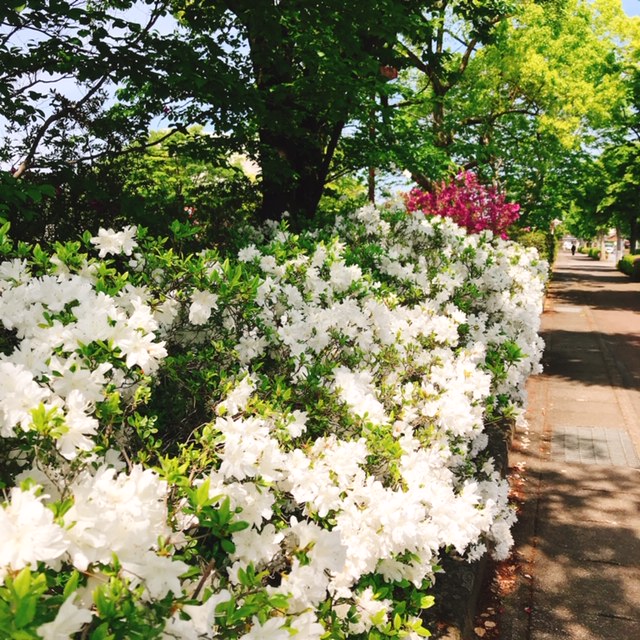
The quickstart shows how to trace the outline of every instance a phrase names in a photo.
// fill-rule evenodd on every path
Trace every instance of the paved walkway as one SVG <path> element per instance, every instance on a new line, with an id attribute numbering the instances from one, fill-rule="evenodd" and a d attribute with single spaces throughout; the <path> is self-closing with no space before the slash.
<path id="1" fill-rule="evenodd" d="M 544 373 L 529 380 L 529 428 L 517 432 L 509 462 L 523 503 L 514 533 L 516 545 L 510 580 L 503 580 L 503 611 L 500 621 L 500 640 L 640 640 L 640 412 L 640 283 L 634 283 L 614 269 L 613 260 L 596 262 L 581 254 L 559 253 L 543 316 L 542 333 L 547 345 L 543 359 Z"/>

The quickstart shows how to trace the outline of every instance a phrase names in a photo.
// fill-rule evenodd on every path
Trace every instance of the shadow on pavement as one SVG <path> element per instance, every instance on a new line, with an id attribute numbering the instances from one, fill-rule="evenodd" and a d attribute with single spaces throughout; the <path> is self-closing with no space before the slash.
<path id="1" fill-rule="evenodd" d="M 555 300 L 561 304 L 586 305 L 595 309 L 606 310 L 624 310 L 640 312 L 640 291 L 636 283 L 632 282 L 628 277 L 612 269 L 612 264 L 602 264 L 591 261 L 584 262 L 582 258 L 577 258 L 569 264 L 565 263 L 556 267 L 553 274 L 554 289 L 553 296 Z"/>
<path id="2" fill-rule="evenodd" d="M 542 375 L 528 385 L 532 401 L 528 411 L 529 427 L 517 434 L 511 452 L 510 479 L 519 514 L 513 533 L 516 543 L 512 556 L 497 572 L 497 584 L 504 583 L 500 634 L 490 640 L 640 640 L 640 463 L 638 441 L 640 409 L 640 303 L 640 286 L 614 270 L 612 260 L 599 264 L 584 256 L 561 255 L 556 262 L 542 325 L 545 344 Z"/>
<path id="3" fill-rule="evenodd" d="M 610 384 L 627 388 L 637 387 L 640 382 L 640 335 L 628 334 L 589 332 L 562 330 L 549 330 L 541 333 L 546 345 L 542 361 L 545 376 L 556 377 L 589 385 L 599 385 Z M 603 357 L 603 348 L 609 356 L 607 363 Z"/>
<path id="4" fill-rule="evenodd" d="M 587 282 L 592 281 L 597 284 L 615 283 L 620 284 L 626 281 L 620 272 L 614 271 L 609 267 L 603 267 L 595 270 L 591 264 L 579 265 L 568 267 L 564 266 L 560 266 L 555 269 L 553 277 L 556 282 Z"/>
<path id="5" fill-rule="evenodd" d="M 640 312 L 640 293 L 636 290 L 621 291 L 618 289 L 614 290 L 608 289 L 603 284 L 603 288 L 584 290 L 555 290 L 554 297 L 558 304 L 585 305 L 595 309 L 608 310 L 620 310 Z"/>
<path id="6" fill-rule="evenodd" d="M 640 513 L 640 471 L 583 464 L 574 475 L 575 467 L 565 474 L 559 468 L 542 471 L 544 490 L 538 506 L 536 496 L 528 496 L 523 504 L 524 515 L 516 526 L 513 534 L 534 552 L 535 574 L 524 562 L 520 568 L 521 575 L 529 576 L 529 580 L 517 580 L 517 591 L 509 597 L 524 606 L 538 637 L 548 639 L 575 638 L 594 640 L 620 640 L 640 637 L 640 585 L 635 578 L 640 562 L 640 539 L 636 531 L 624 525 Z M 531 519 L 537 506 L 536 530 L 531 528 Z M 583 516 L 576 522 L 576 514 Z"/>

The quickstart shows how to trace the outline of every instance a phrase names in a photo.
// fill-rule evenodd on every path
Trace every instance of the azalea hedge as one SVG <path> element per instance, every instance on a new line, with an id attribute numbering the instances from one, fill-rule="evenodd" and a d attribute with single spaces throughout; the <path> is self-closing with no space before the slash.
<path id="1" fill-rule="evenodd" d="M 636 282 L 640 281 L 640 256 L 632 254 L 626 254 L 617 262 L 617 269 L 623 273 L 631 277 L 631 280 Z"/>
<path id="2" fill-rule="evenodd" d="M 526 377 L 538 371 L 542 344 L 537 332 L 547 266 L 534 251 L 484 232 L 472 236 L 449 220 L 368 206 L 323 229 L 295 236 L 283 225 L 245 231 L 246 245 L 223 257 L 213 250 L 185 256 L 139 229 L 105 230 L 50 250 L 11 242 L 6 224 L 1 233 L 0 296 L 0 440 L 4 497 L 0 510 L 0 636 L 23 639 L 161 639 L 417 638 L 430 635 L 421 618 L 443 554 L 454 553 L 474 560 L 488 551 L 501 558 L 509 552 L 514 512 L 507 501 L 508 487 L 487 449 L 486 425 L 519 418 L 524 407 Z M 176 240 L 195 232 L 175 225 Z"/>

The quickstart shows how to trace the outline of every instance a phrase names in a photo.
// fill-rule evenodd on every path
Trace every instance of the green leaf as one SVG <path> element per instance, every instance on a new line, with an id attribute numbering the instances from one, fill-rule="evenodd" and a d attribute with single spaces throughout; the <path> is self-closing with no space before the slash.
<path id="1" fill-rule="evenodd" d="M 73 571 L 69 579 L 65 585 L 64 589 L 63 594 L 65 600 L 74 592 L 77 590 L 79 582 L 80 575 L 78 571 Z"/>
<path id="2" fill-rule="evenodd" d="M 23 598 L 28 595 L 31 587 L 31 573 L 30 568 L 26 567 L 21 570 L 17 576 L 13 579 L 12 586 L 14 592 L 18 598 Z"/>
<path id="3" fill-rule="evenodd" d="M 231 516 L 230 503 L 230 499 L 226 496 L 220 505 L 218 511 L 220 524 L 224 525 L 229 522 Z"/>
<path id="4" fill-rule="evenodd" d="M 222 539 L 220 543 L 222 548 L 226 553 L 231 554 L 235 552 L 236 551 L 236 547 L 234 543 L 230 540 L 228 539 Z"/>
<path id="5" fill-rule="evenodd" d="M 241 531 L 250 527 L 249 523 L 245 521 L 240 520 L 229 524 L 226 530 L 230 533 L 233 533 Z"/>
<path id="6" fill-rule="evenodd" d="M 14 614 L 14 625 L 19 628 L 25 627 L 33 621 L 36 613 L 37 601 L 34 597 L 27 597 L 18 601 Z"/>
<path id="7" fill-rule="evenodd" d="M 198 487 L 194 495 L 195 501 L 194 507 L 201 508 L 212 503 L 209 496 L 210 484 L 210 479 L 206 478 L 204 482 Z"/>
<path id="8" fill-rule="evenodd" d="M 89 636 L 90 640 L 115 640 L 116 638 L 115 634 L 109 633 L 109 628 L 108 623 L 105 622 L 95 629 Z"/>
<path id="9" fill-rule="evenodd" d="M 432 633 L 427 629 L 421 625 L 412 629 L 413 633 L 414 632 L 421 637 L 431 637 Z"/>

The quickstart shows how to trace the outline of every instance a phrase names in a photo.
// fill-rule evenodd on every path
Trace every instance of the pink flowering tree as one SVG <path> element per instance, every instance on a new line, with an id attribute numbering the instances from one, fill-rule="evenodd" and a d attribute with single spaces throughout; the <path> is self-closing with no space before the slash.
<path id="1" fill-rule="evenodd" d="M 507 238 L 507 228 L 519 218 L 519 204 L 506 202 L 506 197 L 495 188 L 481 184 L 476 174 L 470 171 L 460 173 L 450 182 L 440 182 L 431 193 L 417 188 L 412 189 L 405 199 L 407 208 L 410 212 L 421 211 L 428 215 L 437 215 L 450 218 L 460 226 L 465 228 L 471 233 L 478 233 L 485 230 L 491 230 L 494 234 Z"/>

